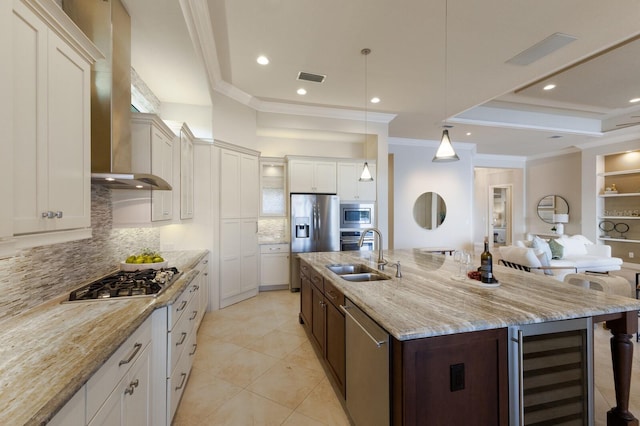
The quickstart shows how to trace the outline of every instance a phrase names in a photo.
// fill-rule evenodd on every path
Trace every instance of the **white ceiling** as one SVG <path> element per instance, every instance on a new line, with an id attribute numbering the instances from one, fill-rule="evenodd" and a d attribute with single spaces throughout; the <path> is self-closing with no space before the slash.
<path id="1" fill-rule="evenodd" d="M 209 88 L 238 90 L 255 104 L 282 103 L 363 111 L 365 99 L 365 61 L 360 52 L 365 46 L 373 50 L 367 59 L 367 97 L 379 96 L 383 102 L 367 105 L 368 111 L 397 115 L 389 124 L 390 137 L 439 140 L 444 118 L 454 127 L 450 132 L 454 142 L 475 143 L 479 153 L 534 156 L 606 141 L 612 135 L 636 131 L 632 126 L 619 130 L 617 124 L 639 121 L 640 104 L 628 104 L 631 98 L 640 96 L 640 41 L 609 49 L 640 35 L 640 1 L 634 0 L 607 2 L 600 0 L 493 0 L 405 1 L 369 0 L 123 0 L 132 17 L 132 66 L 162 102 L 210 105 Z M 575 36 L 577 40 L 525 67 L 506 63 L 510 58 L 557 32 Z M 295 80 L 299 71 L 328 75 L 323 84 Z M 268 66 L 257 65 L 256 57 L 262 53 L 272 60 Z M 552 81 L 558 85 L 554 91 L 543 92 L 540 86 Z M 295 94 L 299 86 L 308 89 L 306 97 Z M 194 31 L 194 22 L 201 19 L 207 24 Z M 605 54 L 589 60 L 594 54 L 608 50 Z M 212 31 L 202 32 L 209 24 Z"/>

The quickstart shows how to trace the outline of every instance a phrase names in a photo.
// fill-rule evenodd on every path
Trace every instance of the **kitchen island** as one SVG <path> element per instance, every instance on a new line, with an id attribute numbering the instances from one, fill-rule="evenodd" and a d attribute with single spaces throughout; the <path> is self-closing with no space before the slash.
<path id="1" fill-rule="evenodd" d="M 484 287 L 479 281 L 453 278 L 458 267 L 450 256 L 435 255 L 420 249 L 392 250 L 385 254 L 390 263 L 400 261 L 403 278 L 395 278 L 395 268 L 388 266 L 384 272 L 391 280 L 360 282 L 346 281 L 325 266 L 331 264 L 366 264 L 375 268 L 376 254 L 371 252 L 306 253 L 299 255 L 325 283 L 329 283 L 390 334 L 392 423 L 410 423 L 411 414 L 407 408 L 413 401 L 407 401 L 408 393 L 406 380 L 406 349 L 417 343 L 431 343 L 447 336 L 460 340 L 452 348 L 470 352 L 483 350 L 483 342 L 473 342 L 474 338 L 485 333 L 491 343 L 486 347 L 499 346 L 495 351 L 497 359 L 497 393 L 503 401 L 498 408 L 498 424 L 507 424 L 508 411 L 505 406 L 505 380 L 512 381 L 507 373 L 506 331 L 509 327 L 548 323 L 591 317 L 594 322 L 605 321 L 613 334 L 611 346 L 616 390 L 617 406 L 608 413 L 608 425 L 637 424 L 636 420 L 628 410 L 628 402 L 633 344 L 630 336 L 637 330 L 637 314 L 640 304 L 637 300 L 574 287 L 540 275 L 494 265 L 494 272 L 501 284 L 496 287 Z M 418 390 L 423 383 L 419 378 L 411 386 Z M 401 357 L 405 363 L 397 365 Z"/>

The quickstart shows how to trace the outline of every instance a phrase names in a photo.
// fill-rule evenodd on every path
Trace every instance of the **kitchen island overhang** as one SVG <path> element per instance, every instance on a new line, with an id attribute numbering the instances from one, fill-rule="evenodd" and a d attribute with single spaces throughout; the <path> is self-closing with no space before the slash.
<path id="1" fill-rule="evenodd" d="M 579 318 L 593 318 L 594 322 L 605 321 L 612 333 L 611 348 L 616 390 L 617 406 L 608 413 L 608 425 L 637 424 L 637 420 L 628 410 L 628 405 L 633 347 L 631 335 L 637 331 L 637 314 L 640 304 L 637 300 L 574 287 L 539 275 L 496 266 L 495 273 L 500 282 L 500 287 L 482 287 L 479 281 L 453 279 L 457 266 L 451 257 L 436 255 L 420 249 L 390 250 L 386 255 L 390 262 L 401 261 L 404 277 L 372 282 L 349 282 L 329 270 L 325 265 L 345 263 L 362 263 L 375 267 L 375 253 L 365 252 L 312 253 L 300 255 L 315 271 L 336 285 L 343 293 L 400 342 L 409 340 Z"/>

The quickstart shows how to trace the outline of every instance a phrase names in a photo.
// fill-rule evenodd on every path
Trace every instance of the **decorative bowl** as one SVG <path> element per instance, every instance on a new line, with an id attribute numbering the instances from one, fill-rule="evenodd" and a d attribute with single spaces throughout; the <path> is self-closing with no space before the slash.
<path id="1" fill-rule="evenodd" d="M 168 261 L 164 260 L 166 261 L 154 263 L 132 263 L 120 262 L 120 270 L 125 271 L 132 271 L 150 269 L 159 269 L 164 268 L 168 266 Z"/>

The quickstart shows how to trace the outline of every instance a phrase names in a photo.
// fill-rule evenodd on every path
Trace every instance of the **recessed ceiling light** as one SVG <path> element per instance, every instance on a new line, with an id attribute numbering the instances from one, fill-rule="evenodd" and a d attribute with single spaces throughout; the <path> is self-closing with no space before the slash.
<path id="1" fill-rule="evenodd" d="M 466 135 L 469 136 L 472 134 L 471 132 L 467 132 Z"/>
<path id="2" fill-rule="evenodd" d="M 269 64 L 269 60 L 266 56 L 262 55 L 257 58 L 257 63 L 261 65 L 265 65 Z"/>
<path id="3" fill-rule="evenodd" d="M 105 177 L 105 180 L 110 182 L 115 181 L 115 179 L 111 177 L 107 177 L 106 179 Z"/>
<path id="4" fill-rule="evenodd" d="M 542 88 L 546 91 L 554 89 L 557 86 L 554 84 L 548 84 Z"/>
<path id="5" fill-rule="evenodd" d="M 143 185 L 136 185 L 135 187 L 139 189 L 142 189 L 143 187 Z"/>
<path id="6" fill-rule="evenodd" d="M 300 89 L 297 89 L 297 94 L 302 95 L 306 95 L 307 92 L 306 89 L 302 88 L 298 88 Z"/>
<path id="7" fill-rule="evenodd" d="M 374 97 L 372 98 L 371 98 L 370 102 L 376 104 L 380 102 L 382 100 L 378 97 Z"/>
<path id="8" fill-rule="evenodd" d="M 631 103 L 635 103 L 640 102 L 640 98 L 632 98 L 634 99 L 630 99 L 629 102 Z"/>

